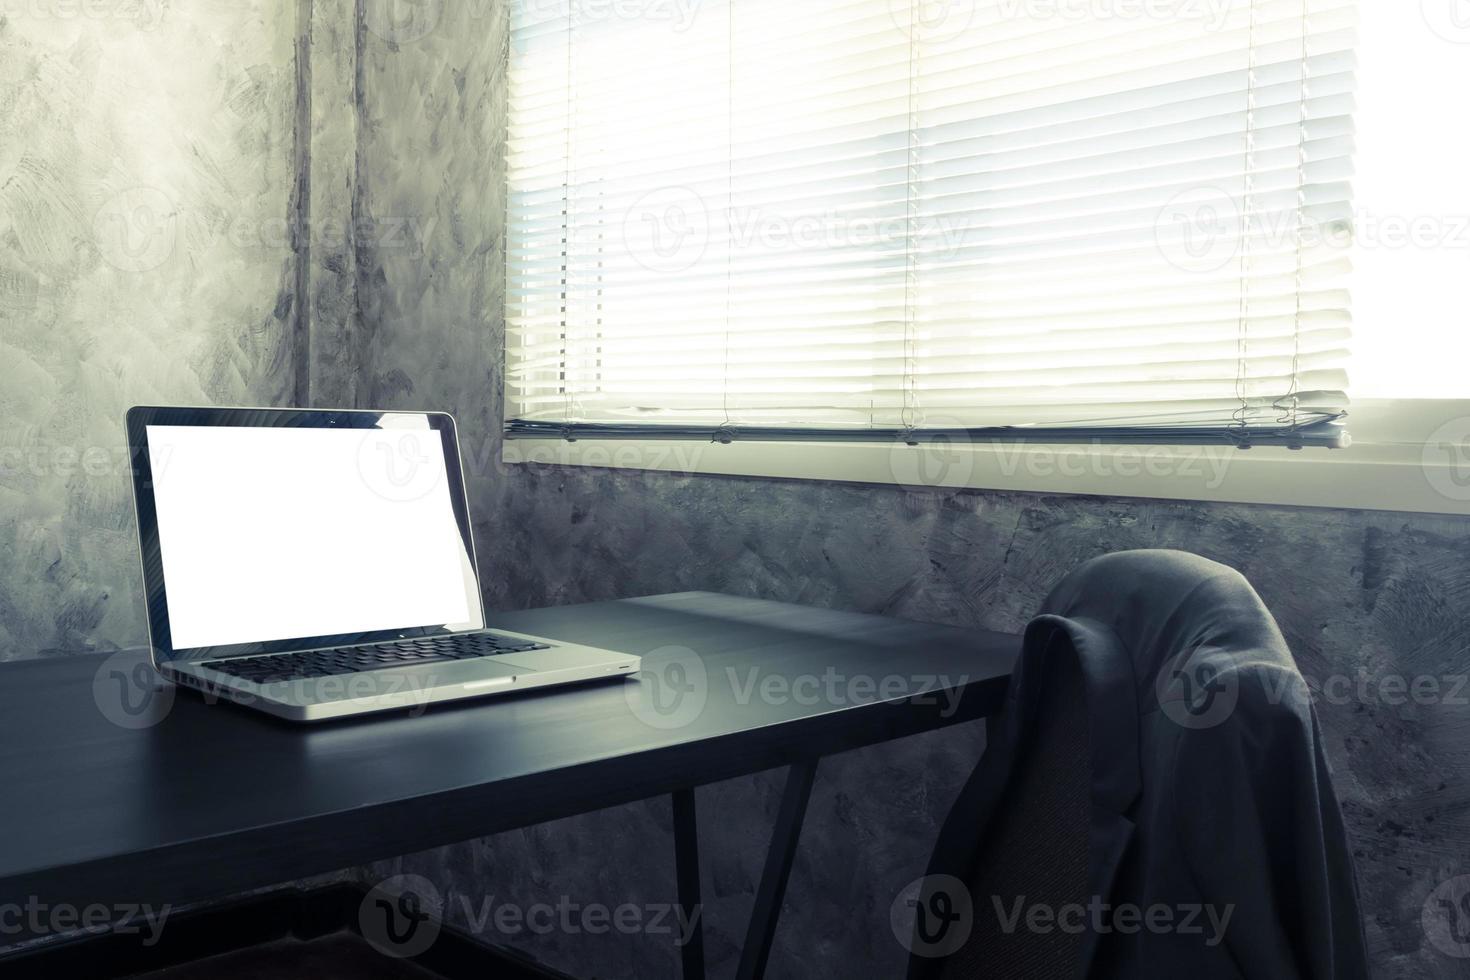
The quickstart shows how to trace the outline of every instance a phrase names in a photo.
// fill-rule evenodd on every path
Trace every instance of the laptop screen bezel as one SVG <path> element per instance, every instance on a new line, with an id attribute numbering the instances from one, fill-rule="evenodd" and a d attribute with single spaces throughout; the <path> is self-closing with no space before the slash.
<path id="1" fill-rule="evenodd" d="M 473 631 L 484 628 L 484 612 L 455 423 L 447 413 L 372 411 L 138 406 L 128 410 L 126 418 L 136 519 L 145 593 L 145 605 L 154 665 L 370 643 Z M 406 419 L 421 421 L 440 435 L 444 451 L 448 488 L 457 526 L 469 560 L 464 574 L 469 623 L 414 625 L 391 629 L 185 648 L 174 648 L 170 631 L 166 581 L 160 544 L 147 430 L 149 426 L 190 426 L 307 428 L 372 430 L 385 428 L 384 419 L 400 424 Z"/>

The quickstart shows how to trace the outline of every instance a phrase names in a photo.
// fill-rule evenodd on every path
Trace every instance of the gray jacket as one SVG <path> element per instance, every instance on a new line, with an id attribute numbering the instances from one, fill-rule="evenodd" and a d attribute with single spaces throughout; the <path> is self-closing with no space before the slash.
<path id="1" fill-rule="evenodd" d="M 1227 567 L 1181 551 L 1137 551 L 1110 555 L 1082 564 L 1055 589 L 1027 630 L 1003 721 L 992 729 L 997 742 L 968 782 L 942 832 L 929 873 L 972 881 L 978 851 L 1015 775 L 1016 743 L 1030 726 L 1059 650 L 1081 668 L 1091 767 L 1086 879 L 1090 899 L 1107 910 L 1089 919 L 1075 956 L 1080 975 L 1095 978 L 1204 980 L 1365 980 L 1369 974 L 1351 851 L 1308 690 L 1273 618 L 1243 576 Z M 956 975 L 955 964 L 915 963 L 910 976 Z M 1141 920 L 1119 929 L 1118 910 L 1135 910 Z"/>

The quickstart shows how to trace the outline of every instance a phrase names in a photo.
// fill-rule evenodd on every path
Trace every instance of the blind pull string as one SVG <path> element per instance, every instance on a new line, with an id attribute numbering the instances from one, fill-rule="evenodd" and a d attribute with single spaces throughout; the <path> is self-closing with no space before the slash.
<path id="1" fill-rule="evenodd" d="M 711 441 L 726 444 L 733 442 L 736 436 L 729 410 L 731 315 L 734 247 L 733 164 L 735 153 L 733 115 L 734 63 L 735 59 L 734 10 L 735 0 L 726 0 L 727 18 L 727 129 L 725 229 L 726 251 L 725 315 L 723 345 L 722 394 L 723 421 L 713 434 Z"/>
<path id="2" fill-rule="evenodd" d="M 910 7 L 909 49 L 908 54 L 906 198 L 903 336 L 904 358 L 903 399 L 901 419 L 905 443 L 916 445 L 914 434 L 918 410 L 915 289 L 918 271 L 917 267 L 918 207 L 917 194 L 920 150 L 918 133 L 917 100 L 919 81 L 919 48 L 920 0 L 912 0 Z"/>
<path id="3" fill-rule="evenodd" d="M 1248 363 L 1249 351 L 1248 336 L 1251 311 L 1249 291 L 1251 252 L 1251 216 L 1254 206 L 1254 185 L 1257 64 L 1257 0 L 1251 0 L 1249 8 L 1245 150 L 1242 194 L 1239 322 L 1237 345 L 1236 395 L 1240 403 L 1233 416 L 1238 430 L 1247 430 L 1250 419 L 1250 409 L 1248 383 Z M 1243 447 L 1248 447 L 1248 440 L 1242 431 Z"/>
<path id="4" fill-rule="evenodd" d="M 1301 33 L 1297 159 L 1297 205 L 1295 231 L 1295 267 L 1294 282 L 1295 304 L 1290 385 L 1285 398 L 1286 416 L 1278 416 L 1278 422 L 1287 422 L 1294 431 L 1299 426 L 1301 336 L 1303 308 L 1305 229 L 1307 206 L 1306 144 L 1307 140 L 1310 58 L 1309 35 L 1311 0 L 1302 0 L 1300 29 Z"/>
<path id="5" fill-rule="evenodd" d="M 573 222 L 572 213 L 573 163 L 573 133 L 575 126 L 575 100 L 573 66 L 574 18 L 575 2 L 568 2 L 566 40 L 565 78 L 566 106 L 564 150 L 562 285 L 562 337 L 561 360 L 565 416 L 568 421 L 575 419 L 575 398 L 572 391 L 573 377 L 573 358 L 570 265 Z"/>

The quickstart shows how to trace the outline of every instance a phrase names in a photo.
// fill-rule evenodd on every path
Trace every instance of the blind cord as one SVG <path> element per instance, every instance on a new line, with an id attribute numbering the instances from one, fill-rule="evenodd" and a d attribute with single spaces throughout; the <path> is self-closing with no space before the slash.
<path id="1" fill-rule="evenodd" d="M 1278 417 L 1278 422 L 1288 422 L 1294 430 L 1299 424 L 1301 331 L 1303 310 L 1305 225 L 1307 209 L 1306 149 L 1307 135 L 1310 63 L 1309 32 L 1310 0 L 1301 0 L 1301 47 L 1297 157 L 1297 205 L 1295 231 L 1295 268 L 1294 281 L 1295 303 L 1290 385 L 1285 400 L 1288 406 L 1286 417 Z"/>
<path id="2" fill-rule="evenodd" d="M 727 443 L 733 441 L 734 435 L 729 407 L 730 369 L 730 348 L 734 246 L 733 165 L 735 153 L 733 117 L 734 111 L 734 100 L 733 96 L 735 52 L 734 23 L 734 0 L 726 0 L 727 14 L 727 146 L 726 161 L 726 219 L 725 223 L 726 245 L 725 319 L 723 340 L 722 399 L 723 421 L 712 441 Z"/>
<path id="3" fill-rule="evenodd" d="M 919 408 L 917 383 L 915 285 L 917 278 L 917 248 L 918 202 L 916 197 L 920 154 L 916 100 L 919 81 L 919 4 L 924 0 L 911 0 L 910 9 L 906 119 L 907 131 L 905 251 L 903 328 L 904 370 L 904 396 L 901 418 L 903 428 L 908 434 L 914 431 Z"/>
<path id="4" fill-rule="evenodd" d="M 1254 202 L 1255 130 L 1257 101 L 1257 0 L 1251 0 L 1249 9 L 1245 146 L 1241 227 L 1240 291 L 1239 324 L 1237 343 L 1237 363 L 1236 394 L 1240 404 L 1234 415 L 1236 426 L 1242 430 L 1248 428 L 1250 419 L 1248 372 L 1249 345 L 1251 250 L 1251 220 Z"/>
<path id="5" fill-rule="evenodd" d="M 571 339 L 572 322 L 570 275 L 570 260 L 573 224 L 571 203 L 573 183 L 573 139 L 575 104 L 573 68 L 574 16 L 575 2 L 568 2 L 566 49 L 566 89 L 567 93 L 564 148 L 563 218 L 562 290 L 562 367 L 563 391 L 567 420 L 575 419 L 575 400 L 572 390 L 572 352 L 574 346 Z"/>

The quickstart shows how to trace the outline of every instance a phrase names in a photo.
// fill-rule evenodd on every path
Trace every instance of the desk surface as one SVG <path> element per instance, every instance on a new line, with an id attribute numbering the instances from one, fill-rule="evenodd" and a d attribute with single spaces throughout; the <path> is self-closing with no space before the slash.
<path id="1" fill-rule="evenodd" d="M 694 786 L 993 714 L 1000 704 L 1020 640 L 1012 636 L 704 593 L 683 593 L 496 615 L 495 626 L 642 654 L 645 670 L 634 679 L 433 706 L 419 715 L 398 713 L 303 727 L 164 687 L 145 701 L 127 690 L 131 655 L 83 656 L 0 664 L 0 784 L 4 795 L 0 861 L 0 902 L 33 895 L 46 902 L 188 902 L 240 891 Z"/>

